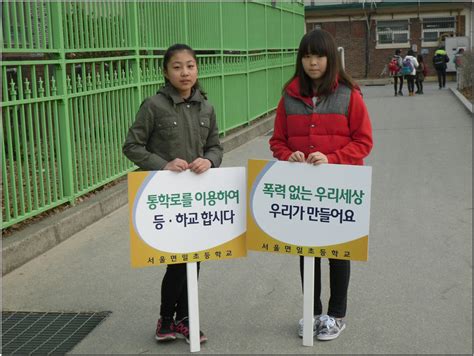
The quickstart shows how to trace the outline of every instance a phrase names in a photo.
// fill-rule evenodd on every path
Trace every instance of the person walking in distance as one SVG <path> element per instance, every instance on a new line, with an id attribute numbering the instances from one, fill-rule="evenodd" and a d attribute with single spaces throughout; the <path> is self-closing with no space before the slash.
<path id="1" fill-rule="evenodd" d="M 416 69 L 416 85 L 417 89 L 416 94 L 424 94 L 423 89 L 423 85 L 424 79 L 426 75 L 426 66 L 425 66 L 423 57 L 420 53 L 417 57 L 418 64 L 419 64 L 417 68 Z"/>
<path id="2" fill-rule="evenodd" d="M 445 88 L 446 84 L 446 75 L 447 63 L 449 62 L 449 58 L 446 51 L 444 46 L 441 46 L 436 50 L 432 60 L 433 62 L 434 67 L 437 73 L 439 88 L 440 89 Z"/>
<path id="3" fill-rule="evenodd" d="M 409 49 L 402 63 L 402 74 L 406 76 L 405 77 L 407 80 L 407 84 L 408 88 L 409 96 L 413 96 L 415 95 L 414 88 L 415 84 L 416 70 L 418 67 L 418 62 L 415 56 L 414 55 L 414 51 L 410 49 Z"/>
<path id="4" fill-rule="evenodd" d="M 457 89 L 463 89 L 464 87 L 463 76 L 464 78 L 463 69 L 463 60 L 465 49 L 461 47 L 461 49 L 460 47 L 455 55 L 454 62 L 456 71 L 456 75 Z"/>
<path id="5" fill-rule="evenodd" d="M 391 59 L 388 66 L 390 76 L 392 76 L 394 83 L 394 96 L 399 96 L 397 95 L 403 96 L 403 91 L 402 93 L 403 85 L 403 76 L 401 73 L 402 63 L 401 50 L 397 49 Z"/>

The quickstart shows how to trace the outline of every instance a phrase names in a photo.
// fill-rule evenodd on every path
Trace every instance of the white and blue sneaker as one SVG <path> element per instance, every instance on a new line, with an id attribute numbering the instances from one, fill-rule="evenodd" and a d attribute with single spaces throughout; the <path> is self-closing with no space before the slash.
<path id="1" fill-rule="evenodd" d="M 317 339 L 323 341 L 336 339 L 345 328 L 345 321 L 341 318 L 336 318 L 326 315 L 324 315 L 319 318 L 320 322 L 317 334 Z"/>

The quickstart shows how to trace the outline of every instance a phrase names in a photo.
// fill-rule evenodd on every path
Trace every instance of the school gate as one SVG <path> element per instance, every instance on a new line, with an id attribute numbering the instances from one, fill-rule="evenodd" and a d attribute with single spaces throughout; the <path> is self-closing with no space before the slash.
<path id="1" fill-rule="evenodd" d="M 234 128 L 244 125 L 274 109 L 277 105 L 283 83 L 292 75 L 299 41 L 304 31 L 304 1 L 178 2 L 169 1 L 143 2 L 135 0 L 125 2 L 35 1 L 2 3 L 2 104 L 2 229 L 67 202 L 73 203 L 77 198 L 137 168 L 121 154 L 121 146 L 142 100 L 155 93 L 164 81 L 161 67 L 163 51 L 173 43 L 187 43 L 197 51 L 201 82 L 216 110 L 221 135 Z"/>

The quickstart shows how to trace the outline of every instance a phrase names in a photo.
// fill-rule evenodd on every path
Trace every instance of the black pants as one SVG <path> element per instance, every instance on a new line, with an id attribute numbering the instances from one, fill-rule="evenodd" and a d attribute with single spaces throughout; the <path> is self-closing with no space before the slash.
<path id="1" fill-rule="evenodd" d="M 346 316 L 347 302 L 347 297 L 350 275 L 350 260 L 345 260 L 329 259 L 330 273 L 330 296 L 327 314 L 333 317 L 342 318 Z M 314 315 L 322 314 L 321 291 L 321 258 L 315 258 L 314 291 Z M 304 258 L 300 255 L 300 271 L 302 283 L 303 285 L 304 277 Z"/>
<path id="2" fill-rule="evenodd" d="M 414 88 L 415 76 L 413 75 L 406 75 L 407 84 L 408 88 L 408 90 L 410 93 L 414 92 Z"/>
<path id="3" fill-rule="evenodd" d="M 176 312 L 176 320 L 180 320 L 188 315 L 187 279 L 186 264 L 169 264 L 167 268 L 165 275 L 162 282 L 161 291 L 161 302 L 160 315 L 163 317 L 173 317 Z M 199 276 L 200 264 L 198 261 L 197 266 L 198 274 Z"/>
<path id="4" fill-rule="evenodd" d="M 402 91 L 403 85 L 403 76 L 394 76 L 394 89 L 395 93 L 400 92 Z M 398 91 L 397 89 L 397 85 L 398 81 L 400 85 Z"/>
<path id="5" fill-rule="evenodd" d="M 446 83 L 446 69 L 436 69 L 437 74 L 438 78 L 439 88 L 444 88 Z"/>
<path id="6" fill-rule="evenodd" d="M 423 80 L 419 80 L 417 79 L 415 83 L 417 88 L 417 92 L 419 93 L 423 93 Z"/>

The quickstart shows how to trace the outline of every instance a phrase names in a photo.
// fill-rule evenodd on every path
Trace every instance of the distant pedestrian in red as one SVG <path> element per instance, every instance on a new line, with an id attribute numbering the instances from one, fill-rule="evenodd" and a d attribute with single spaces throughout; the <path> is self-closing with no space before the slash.
<path id="1" fill-rule="evenodd" d="M 402 64 L 401 50 L 397 49 L 391 59 L 388 66 L 389 66 L 389 73 L 392 77 L 394 81 L 394 96 L 399 96 L 397 95 L 403 96 L 403 91 L 402 93 L 403 85 L 403 76 L 401 72 Z M 397 88 L 398 83 L 399 83 L 399 87 Z"/>

